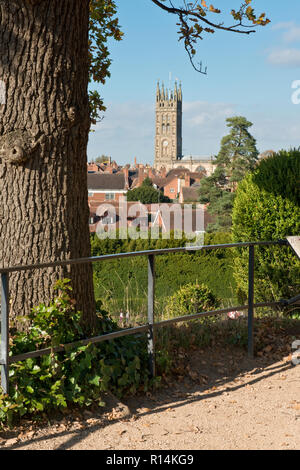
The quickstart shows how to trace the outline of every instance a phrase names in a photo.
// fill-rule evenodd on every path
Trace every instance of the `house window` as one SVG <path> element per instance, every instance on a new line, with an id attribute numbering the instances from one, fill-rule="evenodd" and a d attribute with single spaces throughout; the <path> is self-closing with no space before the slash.
<path id="1" fill-rule="evenodd" d="M 174 193 L 175 192 L 174 188 L 170 188 L 170 193 Z"/>
<path id="2" fill-rule="evenodd" d="M 108 200 L 114 200 L 115 198 L 115 194 L 113 193 L 109 193 L 105 194 L 105 199 Z"/>
<path id="3" fill-rule="evenodd" d="M 102 219 L 102 223 L 106 225 L 114 224 L 117 221 L 114 219 L 117 219 L 113 216 L 107 216 Z"/>

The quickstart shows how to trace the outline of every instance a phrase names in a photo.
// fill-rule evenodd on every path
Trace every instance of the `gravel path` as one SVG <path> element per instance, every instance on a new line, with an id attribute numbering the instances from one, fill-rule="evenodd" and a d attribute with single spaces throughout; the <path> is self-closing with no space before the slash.
<path id="1" fill-rule="evenodd" d="M 79 415 L 73 412 L 57 419 L 46 426 L 38 428 L 30 426 L 18 434 L 13 432 L 0 436 L 0 446 L 4 449 L 43 450 L 57 450 L 61 449 L 86 450 L 146 450 L 243 449 L 300 449 L 300 366 L 293 366 L 289 357 L 282 359 L 267 357 L 259 357 L 253 360 L 245 359 L 245 354 L 238 351 L 212 351 L 193 351 L 192 358 L 185 361 L 183 376 L 179 371 L 177 376 L 152 395 L 134 397 L 121 404 L 112 397 L 108 397 L 106 408 L 100 412 L 86 411 Z"/>

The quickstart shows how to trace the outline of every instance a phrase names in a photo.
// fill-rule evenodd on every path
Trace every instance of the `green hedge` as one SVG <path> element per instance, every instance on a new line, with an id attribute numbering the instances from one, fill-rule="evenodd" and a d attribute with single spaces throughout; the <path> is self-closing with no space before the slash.
<path id="1" fill-rule="evenodd" d="M 235 242 L 252 241 L 263 241 L 283 239 L 290 235 L 300 235 L 300 150 L 294 150 L 290 151 L 282 151 L 269 158 L 262 160 L 255 171 L 247 175 L 243 181 L 239 184 L 233 210 L 233 238 Z M 289 247 L 272 246 L 272 247 L 256 248 L 255 289 L 255 295 L 256 301 L 262 301 L 277 300 L 281 298 L 289 298 L 299 293 L 299 281 L 300 275 L 299 262 L 295 255 Z M 235 259 L 234 276 L 238 287 L 239 295 L 242 300 L 246 297 L 248 285 L 248 255 L 247 250 L 239 251 Z"/>
<path id="2" fill-rule="evenodd" d="M 157 256 L 155 265 L 156 273 L 156 284 L 155 288 L 156 304 L 156 311 L 158 315 L 163 312 L 165 300 L 183 286 L 190 283 L 205 283 L 214 294 L 221 298 L 223 304 L 228 305 L 235 301 L 235 286 L 232 268 L 232 250 L 218 250 L 178 253 Z M 142 321 L 146 321 L 147 311 L 147 257 L 137 257 L 128 259 L 119 259 L 97 263 L 94 267 L 94 281 L 96 297 L 101 299 L 104 306 L 115 317 L 122 308 L 128 310 Z M 92 238 L 92 249 L 95 256 L 109 253 L 135 251 L 181 246 L 185 246 L 187 240 L 183 239 L 179 240 L 172 239 L 172 234 L 170 240 L 161 239 L 157 240 L 100 240 L 96 238 Z M 205 244 L 221 244 L 231 242 L 231 234 L 206 234 L 205 239 Z"/>

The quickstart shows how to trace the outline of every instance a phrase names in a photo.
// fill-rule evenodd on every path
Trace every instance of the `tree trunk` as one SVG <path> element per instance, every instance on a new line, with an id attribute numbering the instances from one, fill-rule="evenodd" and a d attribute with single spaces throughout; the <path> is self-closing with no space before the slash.
<path id="1" fill-rule="evenodd" d="M 0 79 L 5 87 L 5 104 L 3 97 L 0 108 L 0 267 L 14 266 L 90 256 L 90 245 L 88 219 L 86 152 L 89 129 L 88 78 L 89 74 L 88 57 L 89 0 L 0 0 Z M 41 302 L 48 302 L 53 296 L 53 284 L 57 278 L 68 277 L 72 280 L 73 293 L 78 310 L 82 311 L 84 322 L 92 327 L 95 320 L 95 307 L 91 264 L 66 268 L 39 270 L 18 273 L 10 275 L 10 314 L 13 321 L 17 316 L 27 314 L 31 307 Z"/>

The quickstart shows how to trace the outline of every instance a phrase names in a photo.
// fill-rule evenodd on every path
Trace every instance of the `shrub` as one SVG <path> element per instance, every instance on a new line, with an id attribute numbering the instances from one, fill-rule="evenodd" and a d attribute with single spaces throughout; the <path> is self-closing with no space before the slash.
<path id="1" fill-rule="evenodd" d="M 184 286 L 183 286 L 174 294 L 168 298 L 165 309 L 165 316 L 168 318 L 173 318 L 181 316 L 188 315 L 216 309 L 220 303 L 219 301 L 206 285 L 190 283 Z"/>
<path id="2" fill-rule="evenodd" d="M 281 152 L 261 161 L 254 172 L 247 175 L 243 181 L 239 184 L 233 210 L 233 238 L 235 242 L 252 241 L 266 241 L 283 239 L 290 235 L 298 235 L 300 231 L 300 150 L 295 150 Z M 256 248 L 255 269 L 255 301 L 268 301 L 291 297 L 299 292 L 299 262 L 289 247 L 272 246 Z M 238 255 L 235 260 L 234 275 L 242 301 L 247 296 L 248 280 L 248 255 L 247 250 L 239 250 Z"/>

